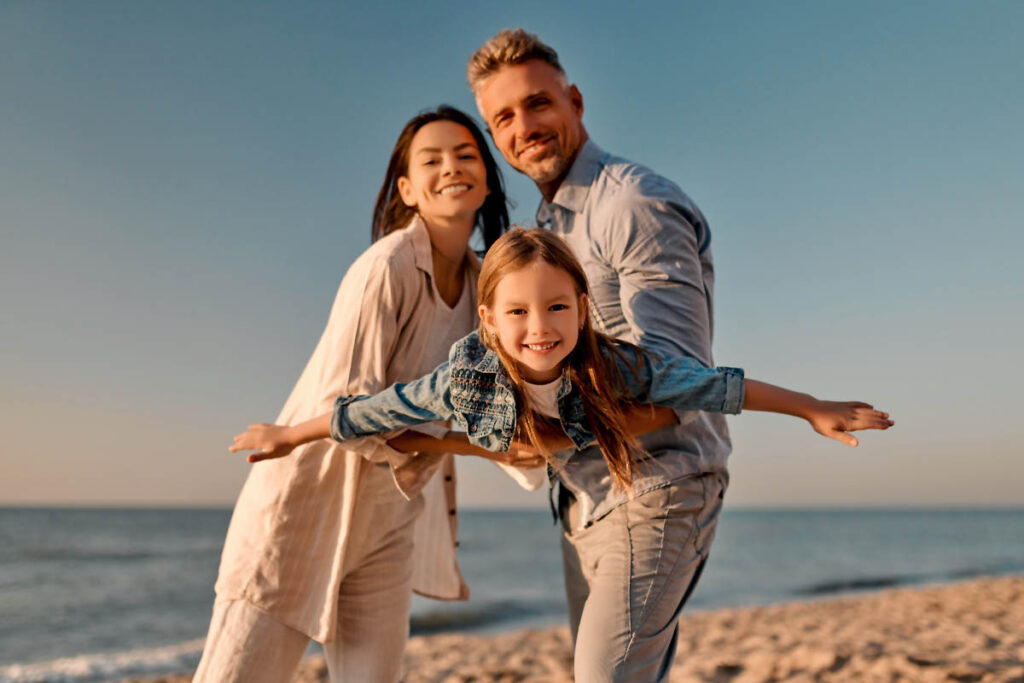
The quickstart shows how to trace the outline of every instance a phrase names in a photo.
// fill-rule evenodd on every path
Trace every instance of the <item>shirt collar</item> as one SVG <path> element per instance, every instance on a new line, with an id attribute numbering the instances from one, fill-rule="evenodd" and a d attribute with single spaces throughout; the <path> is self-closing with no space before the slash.
<path id="1" fill-rule="evenodd" d="M 603 164 L 606 153 L 589 138 L 581 148 L 568 173 L 550 202 L 542 199 L 537 215 L 538 223 L 546 222 L 550 217 L 550 205 L 556 205 L 576 213 L 583 211 L 592 184 L 599 172 Z"/>
<path id="2" fill-rule="evenodd" d="M 405 229 L 410 231 L 414 254 L 414 263 L 417 268 L 429 275 L 433 279 L 433 267 L 432 248 L 429 233 L 425 223 L 419 215 L 415 214 Z M 467 246 L 467 268 L 466 275 L 475 289 L 475 281 L 480 269 L 480 262 L 479 258 L 473 249 Z"/>

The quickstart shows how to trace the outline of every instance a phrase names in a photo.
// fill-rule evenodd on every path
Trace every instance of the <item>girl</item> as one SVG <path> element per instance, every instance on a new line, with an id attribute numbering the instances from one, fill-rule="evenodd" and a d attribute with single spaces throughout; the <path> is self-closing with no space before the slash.
<path id="1" fill-rule="evenodd" d="M 432 421 L 454 419 L 466 432 L 472 445 L 491 451 L 506 451 L 520 432 L 558 469 L 571 457 L 571 450 L 560 459 L 551 455 L 551 440 L 542 438 L 540 426 L 555 421 L 564 431 L 572 446 L 582 448 L 595 439 L 600 446 L 616 488 L 629 489 L 643 454 L 627 422 L 626 411 L 631 404 L 647 403 L 679 409 L 737 413 L 743 408 L 783 413 L 805 418 L 818 433 L 856 447 L 858 441 L 847 432 L 863 429 L 886 429 L 893 424 L 888 415 L 860 402 L 829 402 L 743 377 L 741 369 L 706 368 L 690 358 L 661 359 L 633 345 L 596 333 L 587 312 L 588 286 L 581 266 L 560 238 L 548 231 L 513 229 L 496 242 L 486 257 L 478 282 L 480 329 L 454 344 L 448 360 L 430 374 L 407 384 L 396 384 L 375 395 L 348 395 L 338 398 L 333 411 L 296 426 L 251 425 L 248 431 L 235 437 L 231 451 L 256 450 L 249 461 L 285 456 L 298 445 L 329 436 L 341 442 Z"/>
<path id="2" fill-rule="evenodd" d="M 377 437 L 343 445 L 322 441 L 305 446 L 298 457 L 252 468 L 236 505 L 223 551 L 210 629 L 195 681 L 215 683 L 290 681 L 310 638 L 322 642 L 331 680 L 396 681 L 407 635 L 412 590 L 440 599 L 465 599 L 468 592 L 455 562 L 454 471 L 450 456 L 410 458 L 403 454 L 403 438 L 429 448 L 429 440 L 409 434 L 387 443 Z M 477 229 L 488 246 L 508 227 L 506 204 L 500 173 L 480 131 L 467 115 L 446 106 L 410 119 L 397 138 L 373 214 L 372 245 L 352 265 L 341 284 L 323 336 L 277 419 L 284 424 L 300 423 L 329 409 L 338 393 L 379 391 L 391 384 L 417 378 L 446 358 L 449 346 L 476 326 L 475 286 L 479 263 L 467 243 Z"/>

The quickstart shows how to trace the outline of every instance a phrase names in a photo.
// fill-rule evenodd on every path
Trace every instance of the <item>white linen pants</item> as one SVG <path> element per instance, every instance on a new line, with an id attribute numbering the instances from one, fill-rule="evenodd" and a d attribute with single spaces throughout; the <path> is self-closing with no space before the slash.
<path id="1" fill-rule="evenodd" d="M 414 521 L 424 506 L 421 495 L 409 502 L 396 489 L 388 466 L 374 464 L 364 475 L 347 545 L 339 598 L 338 622 L 335 640 L 322 644 L 331 682 L 381 682 L 398 681 L 404 647 L 408 638 L 412 571 L 411 561 Z M 244 600 L 216 600 L 203 654 L 193 681 L 197 683 L 281 683 L 292 679 L 309 642 L 308 636 L 283 624 Z"/>

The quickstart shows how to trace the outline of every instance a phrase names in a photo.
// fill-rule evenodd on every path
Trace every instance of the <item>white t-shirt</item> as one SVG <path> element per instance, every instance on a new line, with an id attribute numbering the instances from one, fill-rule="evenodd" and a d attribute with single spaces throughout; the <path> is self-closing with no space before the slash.
<path id="1" fill-rule="evenodd" d="M 561 385 L 561 376 L 551 382 L 542 384 L 525 383 L 524 385 L 533 409 L 540 414 L 559 420 L 560 416 L 558 410 L 558 391 Z"/>
<path id="2" fill-rule="evenodd" d="M 433 288 L 437 303 L 430 334 L 427 341 L 428 346 L 423 355 L 423 359 L 447 358 L 452 345 L 471 331 L 476 323 L 475 305 L 467 276 L 459 298 L 454 307 L 450 308 L 437 291 L 436 286 Z M 442 423 L 429 423 L 413 427 L 414 430 L 439 438 L 448 432 L 448 427 Z M 429 363 L 430 367 L 423 367 L 419 370 L 423 376 L 436 370 L 436 365 Z"/>

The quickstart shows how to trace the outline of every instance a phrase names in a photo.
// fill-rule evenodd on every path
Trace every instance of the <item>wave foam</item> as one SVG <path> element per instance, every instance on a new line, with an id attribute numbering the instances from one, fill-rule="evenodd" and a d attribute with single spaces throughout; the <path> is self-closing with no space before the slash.
<path id="1" fill-rule="evenodd" d="M 169 646 L 112 653 L 82 655 L 48 661 L 11 665 L 0 667 L 0 683 L 100 683 L 105 681 L 120 680 L 129 676 L 178 672 L 189 672 L 195 669 L 202 651 L 204 640 L 200 639 Z"/>

